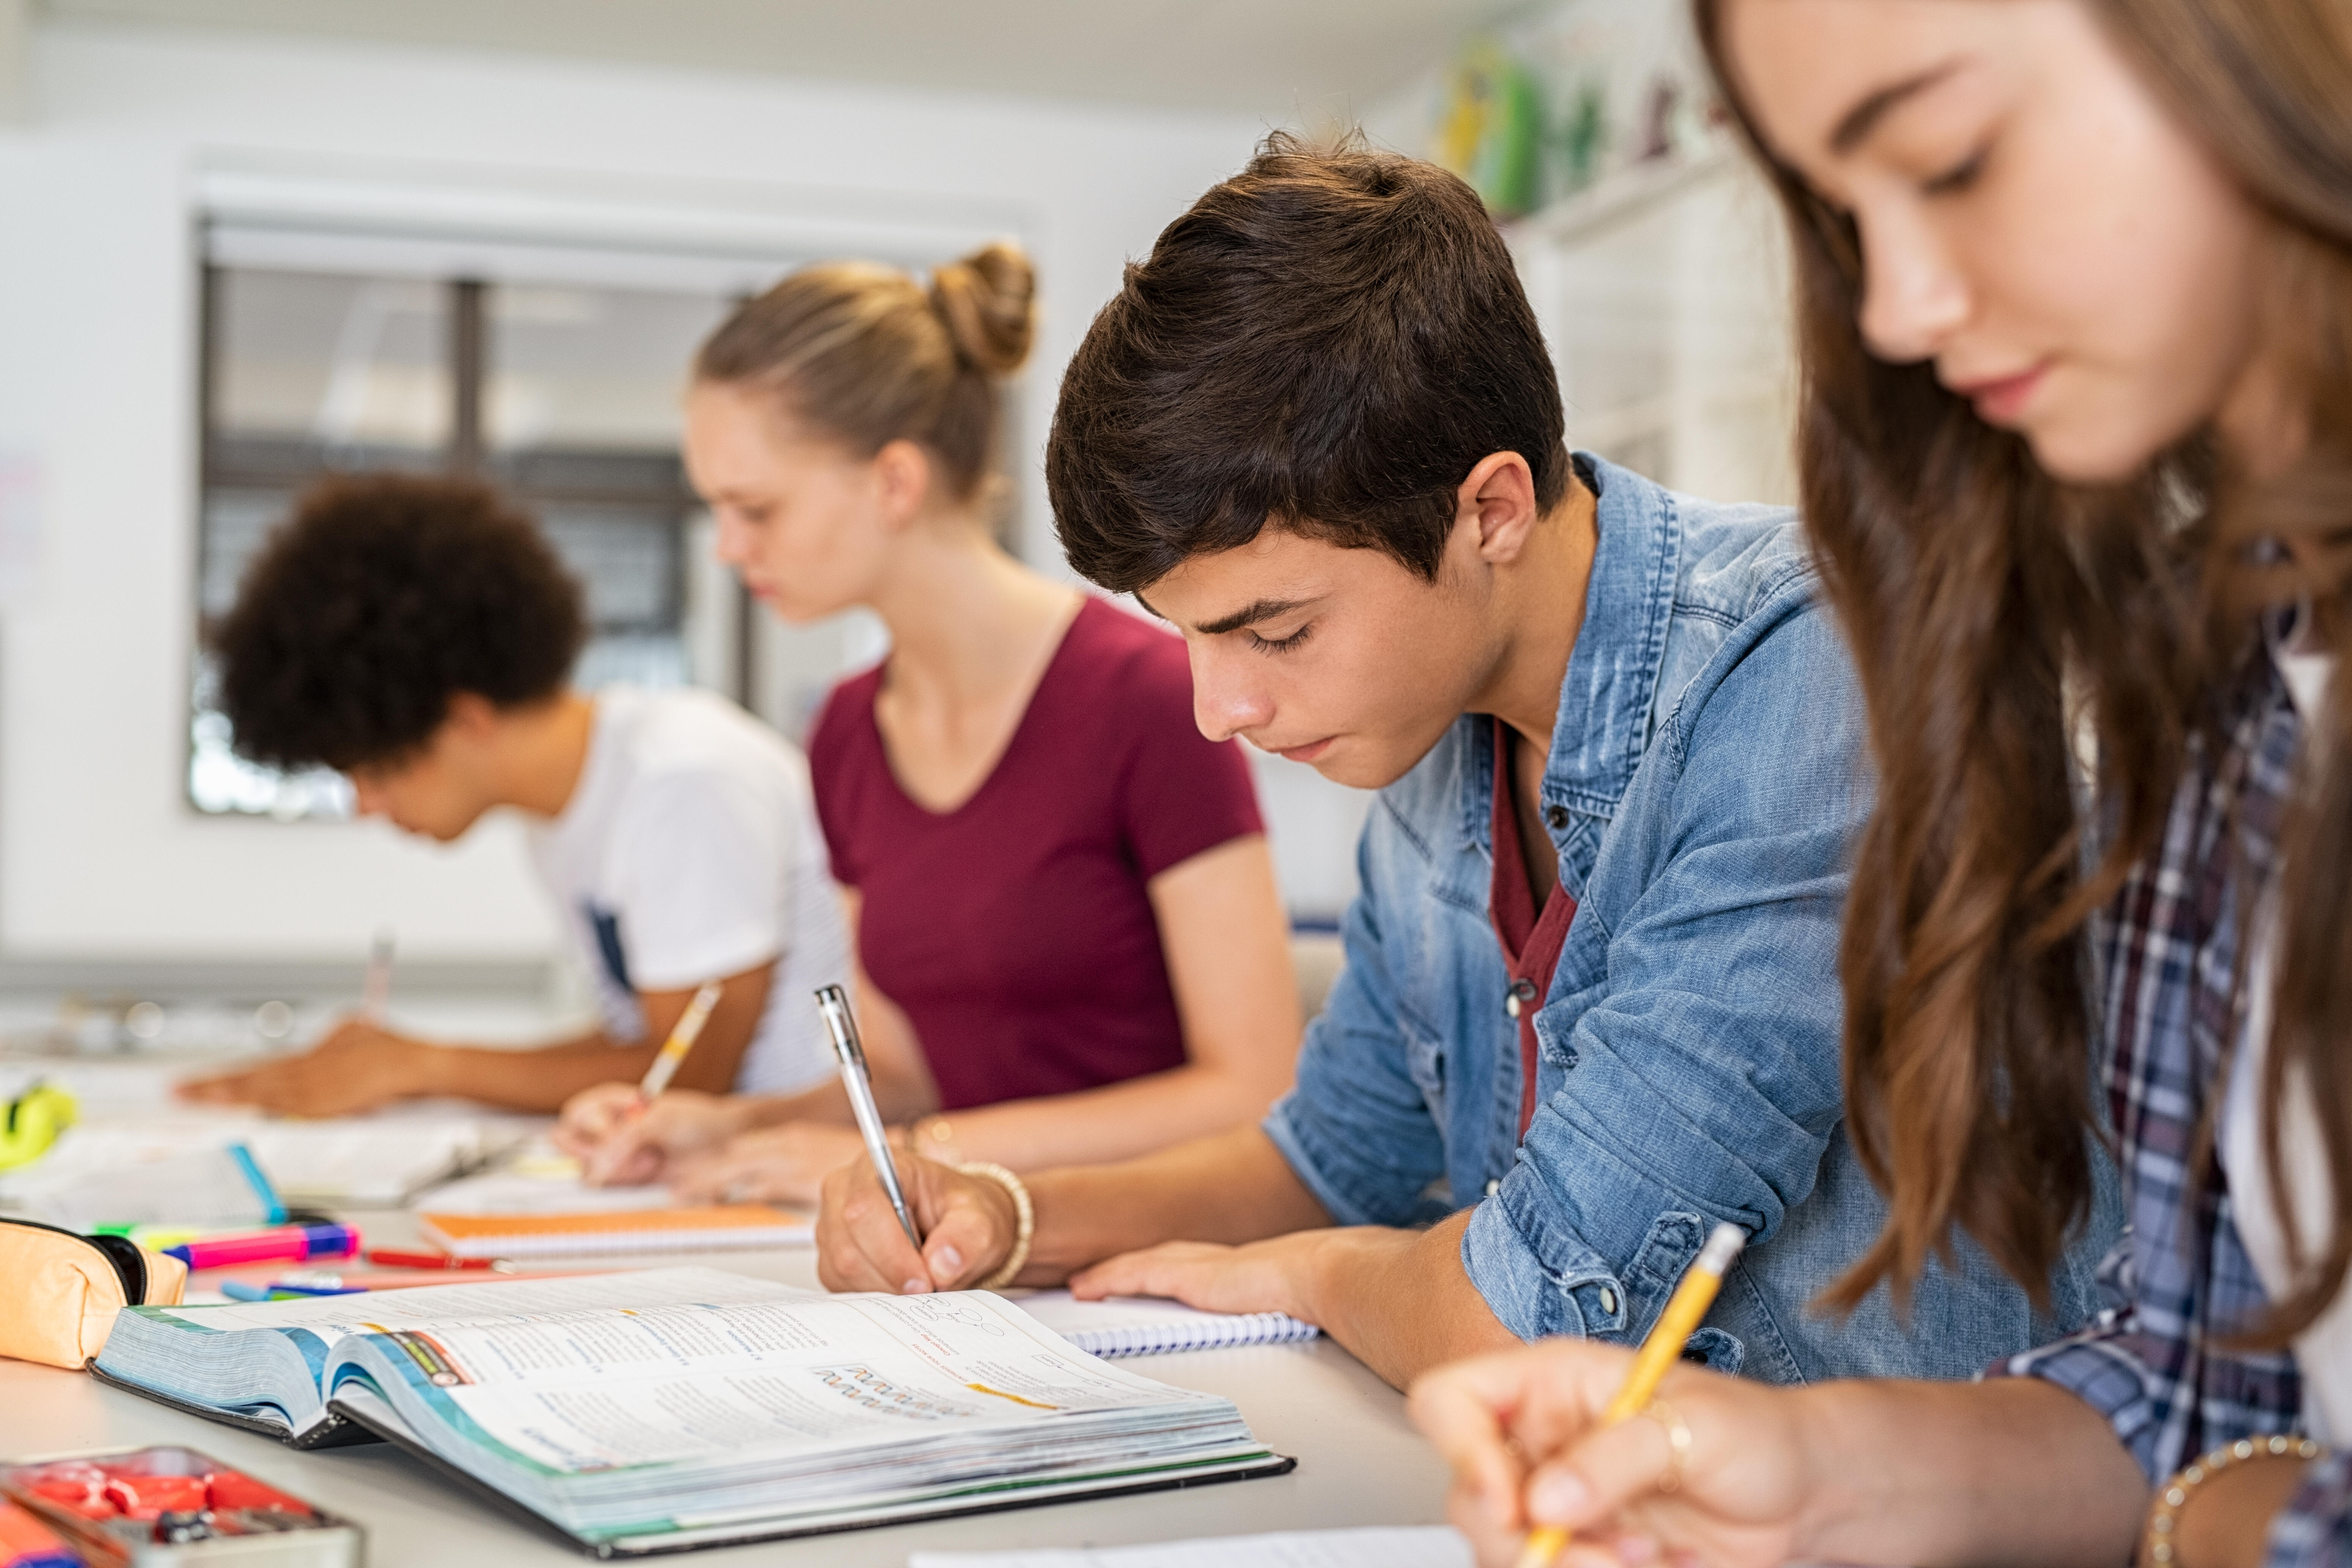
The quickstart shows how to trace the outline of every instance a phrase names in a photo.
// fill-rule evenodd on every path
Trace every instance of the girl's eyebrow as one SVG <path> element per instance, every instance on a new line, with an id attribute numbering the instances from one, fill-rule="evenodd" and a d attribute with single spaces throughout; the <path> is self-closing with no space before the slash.
<path id="1" fill-rule="evenodd" d="M 1868 93 L 1842 117 L 1829 137 L 1830 151 L 1841 154 L 1849 153 L 1873 134 L 1886 115 L 1904 102 L 1943 80 L 1958 68 L 1959 61 L 1948 61 Z"/>

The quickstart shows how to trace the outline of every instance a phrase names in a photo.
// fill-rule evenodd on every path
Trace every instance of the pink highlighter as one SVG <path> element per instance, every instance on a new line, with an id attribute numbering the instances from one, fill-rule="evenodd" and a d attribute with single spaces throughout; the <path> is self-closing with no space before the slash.
<path id="1" fill-rule="evenodd" d="M 357 1227 L 338 1224 L 286 1226 L 267 1232 L 195 1239 L 161 1250 L 178 1258 L 193 1270 L 260 1262 L 305 1261 L 314 1258 L 353 1256 L 361 1249 L 362 1237 Z"/>

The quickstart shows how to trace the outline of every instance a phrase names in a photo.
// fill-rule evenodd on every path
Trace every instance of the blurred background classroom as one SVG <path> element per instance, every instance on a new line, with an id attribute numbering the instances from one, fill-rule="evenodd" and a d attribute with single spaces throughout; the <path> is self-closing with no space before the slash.
<path id="1" fill-rule="evenodd" d="M 498 822 L 444 850 L 353 817 L 340 778 L 277 775 L 237 761 L 208 698 L 200 628 L 232 600 L 242 564 L 306 481 L 335 469 L 465 470 L 490 476 L 530 506 L 588 587 L 595 629 L 580 678 L 719 689 L 797 740 L 828 684 L 885 651 L 870 620 L 788 629 L 757 610 L 719 564 L 676 454 L 683 372 L 694 345 L 732 304 L 804 260 L 866 256 L 919 268 L 1003 235 L 1028 248 L 1043 279 L 1040 342 L 1006 420 L 1004 537 L 1024 558 L 1062 573 L 1038 470 L 1060 367 L 1129 258 L 1271 128 L 1348 126 L 1466 174 L 1507 226 L 1560 368 L 1573 442 L 1710 497 L 1787 500 L 1790 379 L 1771 216 L 1707 99 L 1679 6 L 1651 0 L 907 0 L 872 6 L 770 0 L 0 0 L 0 1095 L 44 1076 L 107 1100 L 145 1093 L 87 1075 L 298 1046 L 358 1000 L 371 944 L 397 936 L 392 1018 L 425 1033 L 541 1038 L 590 1007 L 525 864 L 519 824 Z M 1367 797 L 1276 758 L 1253 757 L 1309 987 L 1327 982 Z"/>

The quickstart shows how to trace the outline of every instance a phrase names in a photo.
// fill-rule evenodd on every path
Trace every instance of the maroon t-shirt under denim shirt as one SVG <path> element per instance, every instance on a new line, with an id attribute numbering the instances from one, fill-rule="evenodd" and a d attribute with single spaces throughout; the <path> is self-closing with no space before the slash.
<path id="1" fill-rule="evenodd" d="M 1203 851 L 1263 829 L 1246 763 L 1234 742 L 1211 743 L 1194 726 L 1188 658 L 1181 639 L 1090 597 L 1067 628 L 1000 762 L 970 799 L 950 812 L 935 814 L 908 798 L 893 773 L 873 711 L 882 668 L 844 680 L 829 696 L 808 744 L 816 803 L 836 879 L 862 894 L 857 945 L 867 974 L 911 1018 L 947 1110 L 1087 1089 L 1180 1066 L 1188 1059 L 1147 883 L 1160 872 Z"/>

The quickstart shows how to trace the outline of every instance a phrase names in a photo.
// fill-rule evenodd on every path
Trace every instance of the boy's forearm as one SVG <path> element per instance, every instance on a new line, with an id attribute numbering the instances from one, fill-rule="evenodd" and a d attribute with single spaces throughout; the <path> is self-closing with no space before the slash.
<path id="1" fill-rule="evenodd" d="M 1466 1210 L 1423 1232 L 1362 1226 L 1328 1231 L 1319 1243 L 1305 1280 L 1310 1313 L 1322 1329 L 1393 1386 L 1403 1388 L 1423 1372 L 1446 1362 L 1513 1347 L 1521 1342 L 1496 1315 L 1460 1262 L 1461 1240 L 1469 1217 Z"/>
<path id="2" fill-rule="evenodd" d="M 1175 1239 L 1238 1243 L 1330 1225 L 1330 1216 L 1295 1174 L 1271 1141 L 1256 1127 L 1243 1127 L 1119 1164 L 1067 1168 L 1034 1173 L 1027 1178 L 1037 1217 L 1031 1258 L 1057 1278 L 1117 1254 Z"/>
<path id="3" fill-rule="evenodd" d="M 576 1092 L 604 1082 L 637 1079 L 647 1069 L 658 1044 L 614 1044 L 599 1032 L 545 1047 L 515 1049 L 453 1045 L 423 1045 L 423 1093 L 472 1100 L 503 1110 L 553 1114 Z"/>

